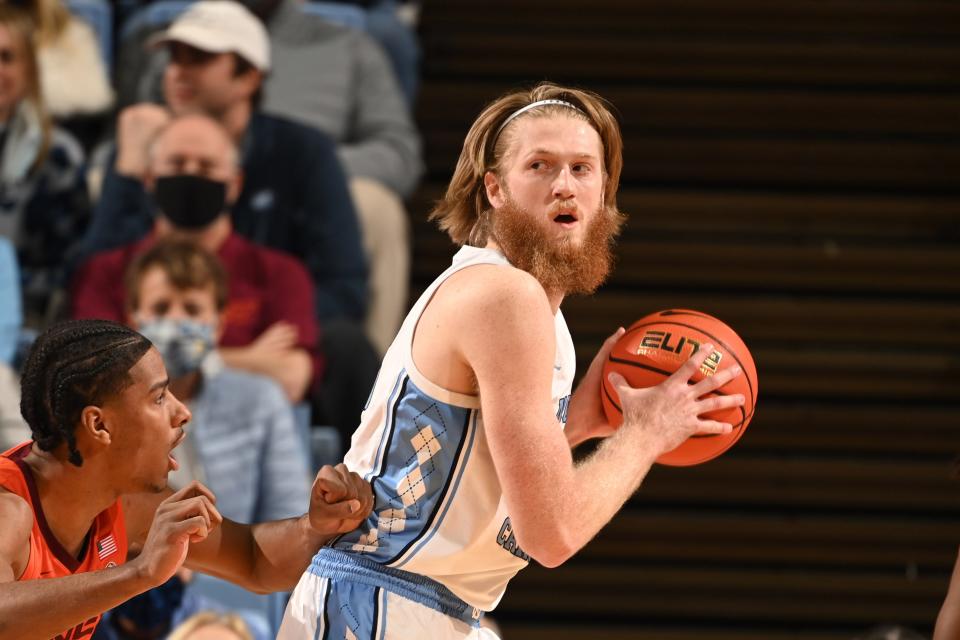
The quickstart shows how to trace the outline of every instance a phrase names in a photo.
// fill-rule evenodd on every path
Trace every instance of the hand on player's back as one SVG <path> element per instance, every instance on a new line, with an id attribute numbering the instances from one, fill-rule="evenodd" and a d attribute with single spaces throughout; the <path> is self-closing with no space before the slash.
<path id="1" fill-rule="evenodd" d="M 640 428 L 647 432 L 655 446 L 662 452 L 672 451 L 693 434 L 716 434 L 729 433 L 733 427 L 729 424 L 701 418 L 703 414 L 719 409 L 744 405 L 744 398 L 741 394 L 729 395 L 710 395 L 715 391 L 740 374 L 740 367 L 732 367 L 693 383 L 692 379 L 713 349 L 711 345 L 703 345 L 674 373 L 660 384 L 647 388 L 636 389 L 631 387 L 622 376 L 614 372 L 608 375 L 621 400 L 624 417 L 623 427 Z"/>
<path id="2" fill-rule="evenodd" d="M 324 534 L 344 533 L 355 529 L 371 512 L 373 505 L 373 493 L 370 484 L 357 474 L 348 470 L 343 463 L 334 466 L 324 465 L 317 474 L 311 492 L 309 519 L 310 525 L 317 533 Z"/>
<path id="3" fill-rule="evenodd" d="M 203 541 L 224 520 L 215 506 L 216 499 L 210 489 L 195 481 L 165 499 L 158 507 L 144 544 L 143 550 L 135 560 L 141 573 L 151 585 L 164 584 L 182 565 L 187 555 L 190 543 Z"/>

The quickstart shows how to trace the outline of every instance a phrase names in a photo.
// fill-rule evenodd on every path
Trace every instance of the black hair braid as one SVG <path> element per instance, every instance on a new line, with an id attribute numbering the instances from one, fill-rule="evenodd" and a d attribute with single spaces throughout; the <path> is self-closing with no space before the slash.
<path id="1" fill-rule="evenodd" d="M 70 463 L 81 467 L 83 459 L 77 448 L 75 429 L 84 407 L 97 404 L 122 391 L 132 382 L 128 372 L 152 346 L 148 340 L 128 327 L 103 320 L 81 320 L 61 323 L 52 327 L 36 340 L 25 363 L 21 380 L 21 413 L 30 427 L 35 441 L 41 450 L 52 451 L 66 441 Z"/>
<path id="2" fill-rule="evenodd" d="M 64 392 L 74 392 L 74 387 L 69 386 L 72 382 L 94 377 L 114 365 L 114 357 L 105 360 L 97 366 L 90 370 L 75 371 L 63 376 L 57 381 L 50 404 L 51 414 L 57 416 L 62 414 Z M 77 466 L 82 466 L 82 457 L 76 447 L 76 438 L 75 429 L 69 428 L 62 430 L 68 446 L 69 460 Z M 76 365 L 85 360 L 94 360 L 115 348 L 114 346 L 107 346 L 87 355 L 82 356 L 64 364 L 59 371 L 68 371 L 72 365 Z M 84 406 L 90 403 L 84 403 L 82 398 L 78 398 L 80 404 Z"/>

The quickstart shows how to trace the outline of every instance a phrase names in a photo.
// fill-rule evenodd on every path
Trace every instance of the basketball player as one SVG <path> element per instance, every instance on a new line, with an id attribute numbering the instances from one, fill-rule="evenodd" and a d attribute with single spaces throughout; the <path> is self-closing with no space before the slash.
<path id="1" fill-rule="evenodd" d="M 622 328 L 607 340 L 571 399 L 575 351 L 559 306 L 567 294 L 593 292 L 610 270 L 612 241 L 622 222 L 615 200 L 622 161 L 619 128 L 601 99 L 590 93 L 543 84 L 528 92 L 511 93 L 488 105 L 471 128 L 447 193 L 431 215 L 461 248 L 450 267 L 429 287 L 410 312 L 388 352 L 345 463 L 372 483 L 376 505 L 364 524 L 319 551 L 291 597 L 279 638 L 447 638 L 490 637 L 478 619 L 498 603 L 510 579 L 532 559 L 552 568 L 564 562 L 588 542 L 637 489 L 656 458 L 694 434 L 728 433 L 732 426 L 698 418 L 704 412 L 743 404 L 743 396 L 707 396 L 740 373 L 735 370 L 687 384 L 711 350 L 707 344 L 664 383 L 651 389 L 631 389 L 620 376 L 611 379 L 622 400 L 624 423 L 615 433 L 607 424 L 600 403 L 601 366 Z M 574 465 L 570 447 L 598 436 L 606 438 L 586 461 Z"/>
<path id="2" fill-rule="evenodd" d="M 111 322 L 84 319 L 55 326 L 38 338 L 24 367 L 21 409 L 35 439 L 0 455 L 0 638 L 74 640 L 91 637 L 102 612 L 137 594 L 166 582 L 182 564 L 218 576 L 257 592 L 290 589 L 319 547 L 336 534 L 353 529 L 369 512 L 372 499 L 366 483 L 343 467 L 322 469 L 314 482 L 308 513 L 300 518 L 248 526 L 221 519 L 210 491 L 196 482 L 173 494 L 166 486 L 168 473 L 178 466 L 172 452 L 183 438 L 190 413 L 169 391 L 169 380 L 160 355 L 147 339 L 130 329 Z"/>

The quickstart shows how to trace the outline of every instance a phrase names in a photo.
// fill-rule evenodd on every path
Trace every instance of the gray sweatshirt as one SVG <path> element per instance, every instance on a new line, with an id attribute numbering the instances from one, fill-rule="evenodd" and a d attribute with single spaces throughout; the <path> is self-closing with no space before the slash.
<path id="1" fill-rule="evenodd" d="M 423 170 L 419 137 L 390 64 L 380 47 L 366 34 L 302 13 L 296 0 L 284 0 L 268 26 L 272 50 L 272 70 L 266 85 L 264 109 L 314 126 L 328 134 L 337 142 L 340 159 L 349 176 L 375 179 L 403 196 L 409 195 L 415 188 Z"/>

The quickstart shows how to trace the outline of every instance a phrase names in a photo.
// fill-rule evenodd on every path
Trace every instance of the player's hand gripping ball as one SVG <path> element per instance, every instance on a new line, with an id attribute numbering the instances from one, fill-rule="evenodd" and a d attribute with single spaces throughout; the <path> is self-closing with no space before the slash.
<path id="1" fill-rule="evenodd" d="M 729 434 L 692 436 L 677 448 L 660 456 L 656 462 L 674 466 L 695 465 L 717 457 L 732 446 L 743 434 L 754 413 L 758 390 L 757 374 L 753 359 L 745 344 L 729 326 L 712 316 L 696 311 L 678 309 L 661 311 L 648 315 L 632 325 L 614 346 L 605 365 L 601 393 L 604 410 L 611 425 L 619 426 L 623 420 L 619 397 L 607 378 L 611 371 L 619 372 L 635 389 L 655 386 L 677 370 L 702 344 L 711 343 L 715 347 L 691 382 L 696 382 L 733 365 L 739 365 L 743 373 L 713 393 L 719 394 L 744 394 L 744 406 L 710 412 L 703 417 L 731 424 L 733 428 Z"/>

